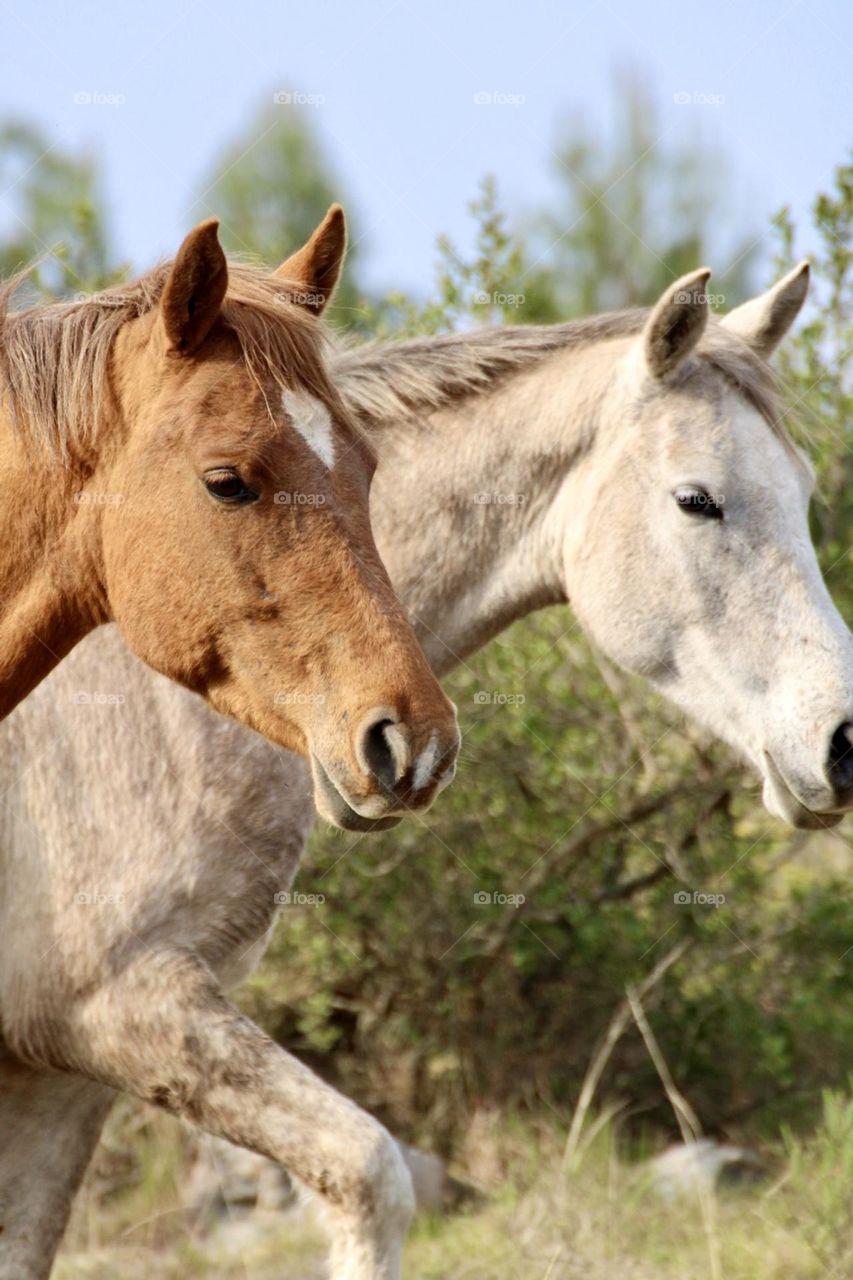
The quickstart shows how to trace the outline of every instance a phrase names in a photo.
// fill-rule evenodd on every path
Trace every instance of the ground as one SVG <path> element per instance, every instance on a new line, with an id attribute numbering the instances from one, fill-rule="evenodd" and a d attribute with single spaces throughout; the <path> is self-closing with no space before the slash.
<path id="1" fill-rule="evenodd" d="M 627 1156 L 623 1137 L 611 1123 L 588 1127 L 592 1137 L 573 1164 L 564 1163 L 565 1134 L 558 1129 L 516 1120 L 480 1139 L 490 1149 L 478 1151 L 474 1163 L 494 1184 L 462 1213 L 418 1221 L 407 1249 L 406 1280 L 848 1280 L 853 1273 L 853 1220 L 849 1192 L 853 1163 L 853 1103 L 841 1097 L 828 1099 L 825 1122 L 809 1139 L 766 1149 L 764 1179 L 701 1198 L 692 1192 L 667 1200 L 650 1183 L 646 1164 Z M 225 1219 L 210 1233 L 199 1232 L 181 1205 L 180 1186 L 185 1185 L 188 1136 L 169 1118 L 131 1111 L 121 1114 L 80 1198 L 54 1276 L 60 1280 L 326 1280 L 322 1227 L 310 1205 L 291 1212 Z M 126 1157 L 130 1119 L 136 1127 L 133 1159 Z"/>

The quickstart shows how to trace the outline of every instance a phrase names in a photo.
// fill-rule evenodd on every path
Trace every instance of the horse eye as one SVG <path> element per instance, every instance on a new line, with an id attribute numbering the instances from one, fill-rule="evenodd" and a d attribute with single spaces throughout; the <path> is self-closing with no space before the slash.
<path id="1" fill-rule="evenodd" d="M 221 469 L 206 473 L 203 479 L 207 491 L 220 502 L 230 504 L 242 504 L 255 501 L 259 495 L 246 486 L 237 472 L 229 469 Z"/>
<path id="2" fill-rule="evenodd" d="M 679 507 L 690 515 L 723 520 L 723 495 L 712 495 L 704 489 L 694 486 L 681 486 L 674 491 L 674 496 Z"/>

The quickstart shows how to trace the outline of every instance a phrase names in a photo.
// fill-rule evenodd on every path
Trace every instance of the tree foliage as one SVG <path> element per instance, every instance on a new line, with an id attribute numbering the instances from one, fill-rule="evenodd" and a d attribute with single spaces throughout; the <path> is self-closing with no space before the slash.
<path id="1" fill-rule="evenodd" d="M 552 159 L 558 186 L 557 202 L 534 219 L 538 265 L 552 283 L 558 306 L 566 317 L 631 306 L 652 304 L 672 279 L 703 264 L 716 265 L 713 286 L 727 309 L 744 299 L 749 289 L 757 247 L 753 229 L 731 240 L 722 231 L 729 224 L 733 186 L 722 156 L 694 133 L 677 142 L 668 141 L 652 96 L 635 75 L 623 74 L 619 79 L 613 128 L 609 135 L 575 114 L 563 126 Z"/>
<path id="2" fill-rule="evenodd" d="M 53 144 L 37 127 L 13 120 L 0 125 L 0 178 L 4 191 L 9 193 L 7 207 L 9 218 L 0 243 L 0 274 L 7 277 L 37 259 L 39 264 L 32 277 L 34 285 L 56 296 L 69 296 L 102 288 L 116 273 L 111 253 L 97 165 L 91 156 L 73 154 Z"/>
<path id="3" fill-rule="evenodd" d="M 311 107 L 300 104 L 298 93 L 283 90 L 270 105 L 263 107 L 216 159 L 201 188 L 204 193 L 193 212 L 198 219 L 214 215 L 221 219 L 220 237 L 228 252 L 253 256 L 274 267 L 308 238 L 333 202 L 341 201 L 341 186 L 332 169 L 309 114 Z M 358 268 L 360 253 L 360 231 L 350 201 L 346 201 L 349 241 L 346 277 L 339 287 L 331 314 L 338 325 L 357 324 L 359 303 Z"/>

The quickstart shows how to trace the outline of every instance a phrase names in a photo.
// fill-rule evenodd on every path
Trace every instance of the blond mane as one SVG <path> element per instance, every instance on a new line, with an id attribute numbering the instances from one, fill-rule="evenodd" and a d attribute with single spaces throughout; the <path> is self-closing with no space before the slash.
<path id="1" fill-rule="evenodd" d="M 105 390 L 115 338 L 125 324 L 152 311 L 158 304 L 172 265 L 167 261 L 130 283 L 117 285 L 80 300 L 40 303 L 17 311 L 10 309 L 14 296 L 29 275 L 29 268 L 0 287 L 0 401 L 14 428 L 26 438 L 66 455 L 97 443 L 106 427 Z M 325 369 L 325 333 L 317 319 L 291 300 L 295 287 L 258 267 L 234 261 L 229 262 L 229 285 L 221 317 L 236 338 L 250 374 L 261 387 L 271 381 L 282 390 L 296 385 L 311 393 L 340 415 L 341 403 Z"/>

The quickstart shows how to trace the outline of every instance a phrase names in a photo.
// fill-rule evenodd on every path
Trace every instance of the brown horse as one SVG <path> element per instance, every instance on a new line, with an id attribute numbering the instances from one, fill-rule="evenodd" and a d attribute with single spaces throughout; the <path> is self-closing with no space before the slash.
<path id="1" fill-rule="evenodd" d="M 4 413 L 0 426 L 0 464 L 9 496 L 0 517 L 0 717 L 7 715 L 89 631 L 114 620 L 132 650 L 150 666 L 204 696 L 210 705 L 311 760 L 318 806 L 327 818 L 350 829 L 392 824 L 406 808 L 424 808 L 451 775 L 457 739 L 453 709 L 432 676 L 396 600 L 370 534 L 367 495 L 375 460 L 326 373 L 319 315 L 338 278 L 345 245 L 344 215 L 336 205 L 306 245 L 271 275 L 226 261 L 212 220 L 191 231 L 173 263 L 85 301 L 8 311 L 15 280 L 0 294 L 0 342 Z"/>

